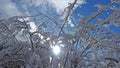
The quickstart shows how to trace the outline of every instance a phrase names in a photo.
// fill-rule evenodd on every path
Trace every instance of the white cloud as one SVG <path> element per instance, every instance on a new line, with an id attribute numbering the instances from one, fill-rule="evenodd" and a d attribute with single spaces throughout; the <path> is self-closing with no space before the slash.
<path id="1" fill-rule="evenodd" d="M 69 17 L 68 20 L 68 24 L 72 27 L 74 27 L 74 25 L 70 19 Z"/>
<path id="2" fill-rule="evenodd" d="M 52 7 L 55 8 L 58 13 L 59 13 L 63 12 L 65 8 L 70 4 L 68 3 L 72 3 L 76 0 L 48 0 L 51 5 L 52 3 Z M 84 2 L 84 0 L 78 0 L 77 3 L 79 4 L 83 4 Z M 77 7 L 77 6 L 76 5 L 76 7 Z"/>
<path id="3" fill-rule="evenodd" d="M 49 3 L 46 3 L 49 1 L 47 0 L 32 0 L 32 4 L 36 6 L 44 6 Z"/>
<path id="4" fill-rule="evenodd" d="M 63 12 L 66 7 L 67 7 L 69 3 L 73 3 L 75 1 L 73 0 L 23 0 L 24 6 L 27 5 L 28 6 L 32 6 L 39 7 L 42 9 L 40 10 L 51 11 L 48 9 L 52 8 L 55 9 L 57 13 L 61 14 L 61 12 Z M 86 1 L 82 0 L 78 0 L 77 2 L 78 4 L 82 4 Z"/>
<path id="5" fill-rule="evenodd" d="M 68 3 L 73 3 L 73 0 L 49 0 L 49 3 L 53 4 L 52 5 L 52 7 L 54 7 L 58 13 L 62 12 L 68 5 Z"/>
<path id="6" fill-rule="evenodd" d="M 30 28 L 29 30 L 30 32 L 34 32 L 38 29 L 37 28 L 35 24 L 35 22 L 27 22 L 27 24 L 28 24 Z M 31 18 L 27 17 L 23 19 L 21 18 L 17 19 L 22 22 L 25 20 L 26 21 L 30 21 L 30 19 Z"/>
<path id="7" fill-rule="evenodd" d="M 30 27 L 30 32 L 35 32 L 37 30 L 36 26 L 34 22 L 30 22 L 27 24 L 29 24 L 31 28 Z"/>
<path id="8" fill-rule="evenodd" d="M 75 1 L 73 0 L 49 0 L 49 3 L 52 4 L 52 7 L 55 8 L 58 13 L 59 13 L 63 12 L 65 8 L 70 4 L 68 3 L 73 3 Z M 85 2 L 82 0 L 78 0 L 77 4 L 78 3 L 79 4 L 83 4 Z"/>
<path id="9" fill-rule="evenodd" d="M 15 5 L 11 0 L 0 0 L 0 19 L 7 18 L 8 18 L 12 16 L 20 15 L 21 14 L 18 10 L 18 9 Z"/>
<path id="10" fill-rule="evenodd" d="M 59 14 L 61 14 L 68 5 L 68 3 L 72 3 L 75 1 L 73 0 L 19 0 L 15 2 L 14 2 L 11 0 L 0 0 L 0 19 L 3 18 L 7 18 L 13 16 L 20 15 L 21 13 L 20 14 L 20 10 L 23 14 L 24 13 L 27 12 L 29 15 L 29 10 L 31 10 L 33 12 L 41 11 L 45 13 L 48 13 L 49 15 L 49 11 L 51 13 L 55 12 Z M 84 2 L 84 0 L 78 0 L 79 5 L 80 4 L 83 4 Z M 39 8 L 37 9 L 32 9 L 36 7 L 37 7 Z M 24 9 L 26 11 L 21 11 L 22 10 Z"/>

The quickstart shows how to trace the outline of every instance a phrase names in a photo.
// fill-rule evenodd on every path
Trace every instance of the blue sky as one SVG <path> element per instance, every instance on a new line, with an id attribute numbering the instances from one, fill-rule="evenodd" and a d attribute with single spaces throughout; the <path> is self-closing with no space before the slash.
<path id="1" fill-rule="evenodd" d="M 77 19 L 78 19 L 80 18 L 76 15 L 79 13 L 84 16 L 87 17 L 93 14 L 94 12 L 95 14 L 98 10 L 98 8 L 94 6 L 97 4 L 100 4 L 104 6 L 105 5 L 107 5 L 111 3 L 111 0 L 86 0 L 86 4 L 81 5 L 81 7 L 78 7 L 74 12 Z M 109 14 L 113 13 L 113 11 L 111 10 L 105 10 L 103 13 L 98 16 L 98 18 L 105 19 L 109 16 Z M 119 34 L 120 34 L 120 28 L 119 28 L 114 25 L 110 25 L 110 27 L 109 28 L 113 31 Z M 96 23 L 96 20 L 93 20 L 90 22 L 95 23 Z M 120 5 L 117 5 L 117 7 L 120 7 Z"/>
<path id="2" fill-rule="evenodd" d="M 26 14 L 31 15 L 35 15 L 40 13 L 38 12 L 41 12 L 53 18 L 54 17 L 56 19 L 59 19 L 59 17 L 62 13 L 66 6 L 67 8 L 68 4 L 68 3 L 72 3 L 74 0 L 0 0 L 0 19 L 7 18 L 18 15 Z M 98 8 L 94 7 L 95 5 L 96 4 L 107 5 L 112 1 L 110 0 L 86 0 L 86 2 L 85 4 L 85 0 L 77 0 L 80 2 L 78 2 L 80 6 L 76 6 L 76 8 L 73 13 L 77 20 L 79 21 L 79 17 L 77 15 L 78 13 L 82 15 L 87 17 L 88 16 L 93 15 L 91 14 L 97 12 Z M 108 18 L 106 17 L 114 11 L 108 10 L 105 11 L 100 15 L 98 17 L 103 19 Z M 111 25 L 110 28 L 112 30 L 115 32 L 120 33 L 120 28 L 118 28 L 113 25 Z M 92 23 L 94 23 L 97 21 L 93 20 Z M 60 20 L 56 20 L 58 21 Z"/>
<path id="3" fill-rule="evenodd" d="M 86 4 L 83 5 L 77 9 L 76 8 L 76 13 L 78 13 L 82 14 L 86 16 L 90 16 L 92 13 L 97 12 L 97 8 L 94 7 L 96 4 L 107 5 L 110 3 L 110 0 L 86 0 Z"/>

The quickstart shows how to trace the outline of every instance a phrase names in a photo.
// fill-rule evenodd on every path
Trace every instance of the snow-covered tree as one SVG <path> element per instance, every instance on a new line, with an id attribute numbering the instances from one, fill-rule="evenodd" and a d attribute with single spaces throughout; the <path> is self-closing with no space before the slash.
<path id="1" fill-rule="evenodd" d="M 78 4 L 77 4 L 77 0 L 76 0 L 67 7 L 65 9 L 62 15 L 62 21 L 61 23 L 50 17 L 42 13 L 39 14 L 34 16 L 22 15 L 24 16 L 15 16 L 8 19 L 6 19 L 0 20 L 0 68 L 119 68 L 120 66 L 120 34 L 114 32 L 110 29 L 110 25 L 113 25 L 120 29 L 120 8 L 115 6 L 120 4 L 120 0 L 112 0 L 110 4 L 108 5 L 103 5 L 105 6 L 98 4 L 94 6 L 98 8 L 98 12 L 95 13 L 87 17 L 81 16 L 79 22 L 76 22 L 76 18 L 74 16 L 73 11 Z M 111 10 L 114 12 L 110 14 L 109 14 L 107 18 L 105 19 L 101 19 L 97 17 L 105 10 Z M 95 24 L 91 24 L 91 20 L 96 20 Z M 40 23 L 37 26 L 36 23 Z M 76 25 L 72 24 L 75 23 Z"/>

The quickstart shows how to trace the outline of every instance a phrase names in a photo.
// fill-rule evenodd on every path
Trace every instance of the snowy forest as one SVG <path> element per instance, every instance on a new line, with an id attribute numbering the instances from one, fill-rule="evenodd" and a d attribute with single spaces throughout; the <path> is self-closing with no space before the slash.
<path id="1" fill-rule="evenodd" d="M 77 16 L 80 18 L 75 18 L 77 17 L 73 15 L 76 13 L 73 13 L 76 8 L 78 4 L 77 2 L 80 0 L 74 0 L 73 3 L 69 3 L 69 4 L 64 10 L 61 15 L 61 19 L 60 21 L 55 18 L 56 17 L 51 17 L 44 13 L 40 12 L 36 15 L 29 15 L 25 14 L 17 16 L 9 17 L 11 18 L 0 19 L 0 68 L 120 68 L 120 33 L 115 32 L 109 28 L 111 27 L 109 26 L 113 25 L 117 28 L 120 29 L 120 7 L 115 6 L 117 5 L 120 6 L 120 0 L 111 0 L 111 3 L 107 5 L 96 4 L 95 6 L 98 10 L 92 14 L 86 17 L 86 16 L 78 14 Z M 104 19 L 99 18 L 99 14 L 100 15 L 105 11 L 106 11 L 108 10 L 113 11 L 106 17 L 108 18 Z M 95 22 L 94 23 L 91 21 L 95 20 Z M 72 24 L 74 23 L 75 25 Z"/>

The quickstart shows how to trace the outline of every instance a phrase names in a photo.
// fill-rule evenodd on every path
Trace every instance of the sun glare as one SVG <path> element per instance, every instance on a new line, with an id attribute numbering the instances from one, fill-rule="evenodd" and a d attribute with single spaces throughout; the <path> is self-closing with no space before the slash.
<path id="1" fill-rule="evenodd" d="M 57 46 L 52 47 L 54 48 L 52 49 L 54 54 L 57 55 L 60 53 L 60 47 L 56 45 Z"/>

